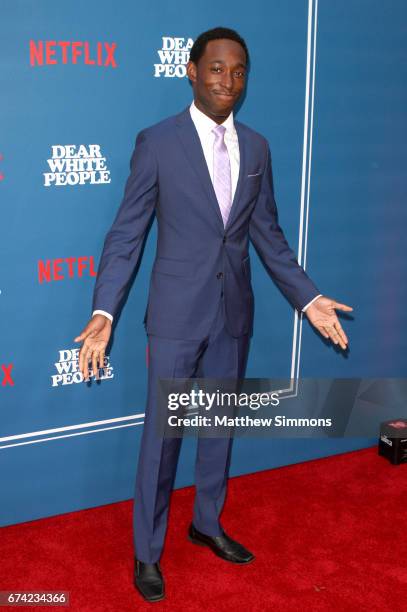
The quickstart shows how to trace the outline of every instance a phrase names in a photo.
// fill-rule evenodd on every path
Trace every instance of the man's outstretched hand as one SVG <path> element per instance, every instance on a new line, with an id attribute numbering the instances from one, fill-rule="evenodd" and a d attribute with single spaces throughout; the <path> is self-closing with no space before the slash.
<path id="1" fill-rule="evenodd" d="M 98 361 L 99 363 L 99 369 L 103 367 L 105 355 L 105 350 L 110 338 L 112 325 L 110 320 L 106 316 L 96 313 L 88 323 L 80 335 L 73 340 L 76 342 L 84 341 L 79 354 L 79 368 L 83 375 L 85 381 L 89 380 L 89 362 L 91 359 L 93 374 L 99 379 Z"/>
<path id="2" fill-rule="evenodd" d="M 354 311 L 352 307 L 345 305 L 325 296 L 321 296 L 316 300 L 306 309 L 305 313 L 312 325 L 326 338 L 330 338 L 334 344 L 339 344 L 342 349 L 346 349 L 348 344 L 348 339 L 342 328 L 334 309 L 346 312 Z"/>

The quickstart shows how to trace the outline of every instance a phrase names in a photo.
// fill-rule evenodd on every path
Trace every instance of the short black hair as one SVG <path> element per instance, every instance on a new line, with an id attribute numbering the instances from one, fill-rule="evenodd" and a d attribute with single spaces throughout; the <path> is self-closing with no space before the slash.
<path id="1" fill-rule="evenodd" d="M 226 39 L 232 40 L 240 44 L 245 51 L 247 64 L 249 63 L 249 52 L 245 41 L 235 30 L 223 27 L 216 27 L 200 34 L 196 39 L 191 49 L 189 58 L 193 63 L 197 64 L 202 55 L 204 54 L 207 43 L 213 40 Z"/>

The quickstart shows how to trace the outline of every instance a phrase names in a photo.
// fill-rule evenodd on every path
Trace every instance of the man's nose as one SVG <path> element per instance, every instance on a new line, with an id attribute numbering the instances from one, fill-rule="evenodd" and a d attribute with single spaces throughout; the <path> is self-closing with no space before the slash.
<path id="1" fill-rule="evenodd" d="M 232 90 L 233 86 L 233 77 L 231 72 L 227 71 L 225 71 L 222 75 L 222 85 L 224 88 L 228 90 Z"/>

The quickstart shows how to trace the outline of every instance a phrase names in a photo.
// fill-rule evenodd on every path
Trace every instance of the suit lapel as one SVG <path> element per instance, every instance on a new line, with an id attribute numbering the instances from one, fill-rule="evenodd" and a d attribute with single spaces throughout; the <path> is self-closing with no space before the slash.
<path id="1" fill-rule="evenodd" d="M 240 201 L 244 182 L 246 174 L 246 162 L 247 154 L 246 147 L 247 149 L 244 133 L 239 123 L 235 121 L 235 127 L 238 137 L 239 155 L 240 159 L 238 180 L 232 204 L 228 219 L 225 228 L 226 231 L 235 217 Z"/>
<path id="2" fill-rule="evenodd" d="M 199 137 L 189 112 L 189 106 L 185 110 L 176 117 L 177 132 L 182 144 L 189 163 L 199 178 L 217 217 L 223 231 L 223 221 L 219 205 L 209 172 Z M 239 122 L 235 122 L 235 126 L 238 138 L 239 151 L 240 159 L 238 180 L 231 208 L 225 230 L 228 229 L 236 214 L 241 197 L 246 173 L 247 145 L 244 131 Z"/>
<path id="3" fill-rule="evenodd" d="M 177 132 L 183 146 L 188 161 L 200 180 L 204 189 L 213 208 L 217 218 L 223 229 L 223 221 L 219 206 L 210 176 L 199 137 L 189 112 L 189 107 L 176 117 Z"/>

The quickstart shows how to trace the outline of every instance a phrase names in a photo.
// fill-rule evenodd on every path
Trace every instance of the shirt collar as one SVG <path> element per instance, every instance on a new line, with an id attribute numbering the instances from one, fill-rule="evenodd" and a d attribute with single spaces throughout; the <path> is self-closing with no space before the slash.
<path id="1" fill-rule="evenodd" d="M 190 106 L 190 111 L 191 117 L 198 131 L 204 133 L 210 133 L 214 127 L 218 124 L 213 120 L 197 108 L 193 100 Z M 226 133 L 235 134 L 235 129 L 233 115 L 233 110 L 222 124 L 226 129 Z"/>

